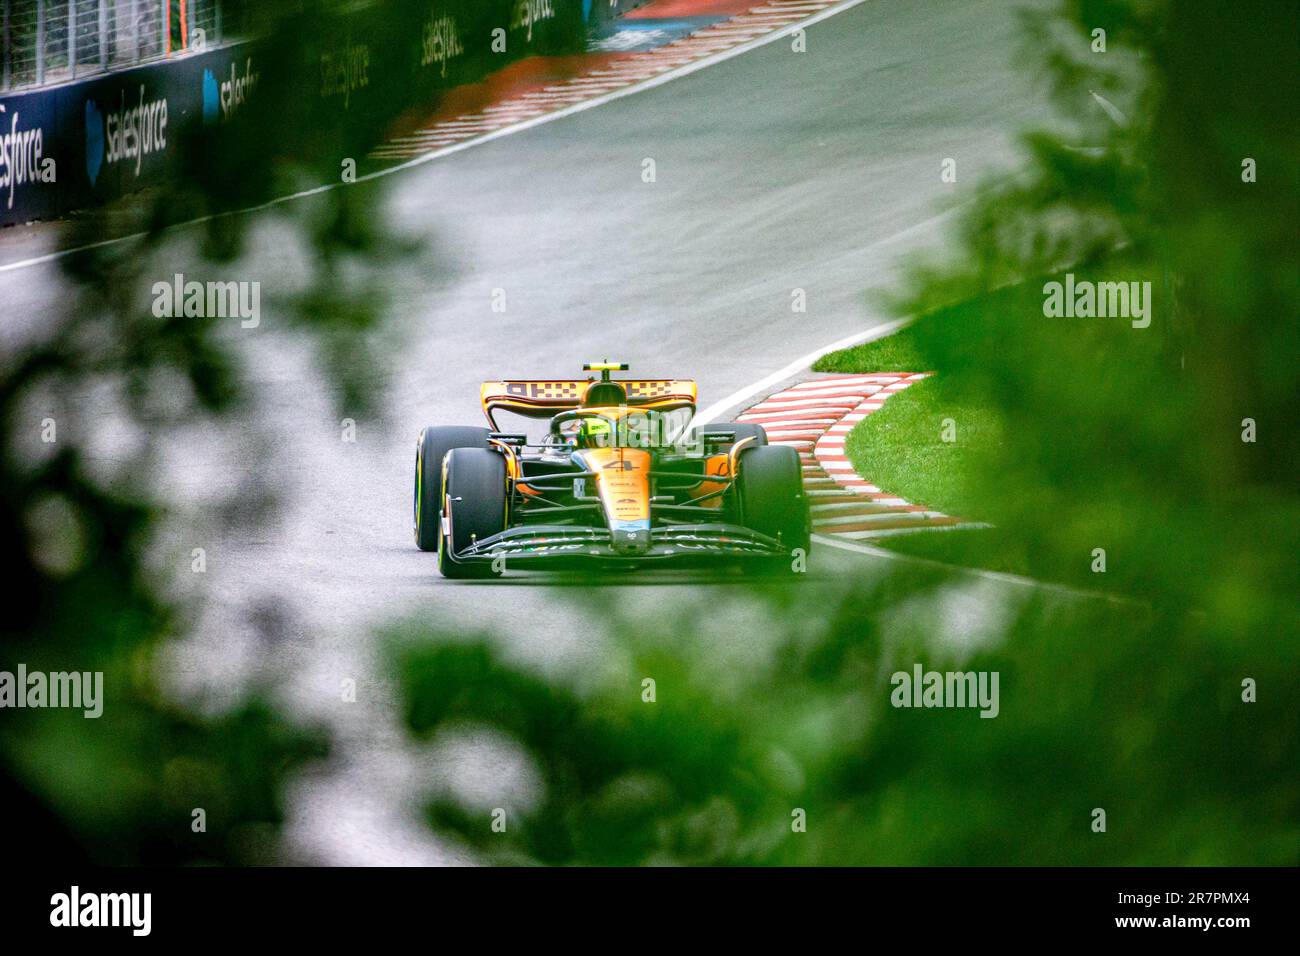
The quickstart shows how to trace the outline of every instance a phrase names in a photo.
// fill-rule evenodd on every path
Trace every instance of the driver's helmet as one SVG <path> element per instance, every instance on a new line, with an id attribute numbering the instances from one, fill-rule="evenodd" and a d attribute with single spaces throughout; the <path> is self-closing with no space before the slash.
<path id="1" fill-rule="evenodd" d="M 611 424 L 605 419 L 597 417 L 589 417 L 582 420 L 575 436 L 575 444 L 580 448 L 610 447 L 612 443 L 613 431 Z"/>
<path id="2" fill-rule="evenodd" d="M 584 407 L 609 406 L 619 406 L 628 404 L 628 392 L 621 383 L 612 381 L 593 382 L 588 388 L 584 396 L 583 403 Z"/>

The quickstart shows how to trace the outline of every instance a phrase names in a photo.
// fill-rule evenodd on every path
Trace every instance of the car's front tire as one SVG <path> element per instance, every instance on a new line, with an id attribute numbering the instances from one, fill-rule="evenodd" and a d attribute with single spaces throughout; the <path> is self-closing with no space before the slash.
<path id="1" fill-rule="evenodd" d="M 443 459 L 451 449 L 463 447 L 487 449 L 488 428 L 468 426 L 452 426 L 436 427 L 430 426 L 422 430 L 418 439 L 414 483 L 414 512 L 413 525 L 415 541 L 421 551 L 436 551 L 439 546 L 442 474 Z"/>
<path id="2" fill-rule="evenodd" d="M 440 573 L 449 578 L 489 577 L 497 574 L 490 564 L 482 562 L 458 563 L 452 555 L 463 551 L 475 540 L 481 541 L 504 530 L 506 522 L 506 471 L 503 455 L 489 449 L 455 448 L 446 455 L 443 466 L 442 497 L 449 533 L 440 537 L 438 556 Z"/>
<path id="3" fill-rule="evenodd" d="M 781 542 L 789 558 L 797 548 L 806 555 L 810 547 L 811 520 L 807 498 L 803 485 L 801 464 L 795 448 L 787 446 L 746 447 L 739 455 L 736 485 L 743 525 L 751 529 Z"/>

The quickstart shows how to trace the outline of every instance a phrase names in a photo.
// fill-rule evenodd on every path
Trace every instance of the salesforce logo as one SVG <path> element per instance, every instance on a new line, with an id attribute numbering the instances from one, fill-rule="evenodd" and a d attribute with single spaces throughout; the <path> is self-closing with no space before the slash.
<path id="1" fill-rule="evenodd" d="M 18 110 L 8 113 L 5 103 L 0 103 L 0 196 L 4 197 L 6 208 L 13 209 L 17 188 L 28 183 L 54 183 L 57 179 L 54 157 L 43 156 L 43 129 L 39 126 L 26 129 L 22 128 Z"/>
<path id="2" fill-rule="evenodd" d="M 202 105 L 203 121 L 205 125 L 210 125 L 218 120 L 220 112 L 220 88 L 217 80 L 211 69 L 204 69 L 202 79 Z"/>
<path id="3" fill-rule="evenodd" d="M 241 72 L 238 63 L 231 61 L 228 78 L 219 79 L 212 70 L 204 70 L 202 80 L 202 112 L 204 125 L 211 125 L 230 120 L 251 96 L 261 75 L 254 70 L 252 57 L 246 57 Z"/>
<path id="4" fill-rule="evenodd" d="M 165 151 L 167 147 L 167 99 L 146 100 L 146 86 L 140 85 L 133 105 L 127 105 L 125 89 L 119 93 L 119 109 L 103 112 L 96 100 L 88 99 L 85 104 L 86 172 L 91 185 L 95 184 L 105 164 L 111 165 L 124 161 L 136 177 L 140 177 L 144 157 Z"/>

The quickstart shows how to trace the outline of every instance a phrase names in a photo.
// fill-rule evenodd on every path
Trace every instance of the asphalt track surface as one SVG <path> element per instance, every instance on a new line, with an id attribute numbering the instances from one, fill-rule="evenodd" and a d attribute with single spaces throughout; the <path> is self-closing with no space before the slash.
<path id="1" fill-rule="evenodd" d="M 266 412 L 258 428 L 274 437 L 269 449 L 235 433 L 188 436 L 168 454 L 168 484 L 188 522 L 168 544 L 179 555 L 204 545 L 209 571 L 178 576 L 180 593 L 202 592 L 210 608 L 174 661 L 178 689 L 220 705 L 253 676 L 273 674 L 293 710 L 332 725 L 338 749 L 329 766 L 301 778 L 293 791 L 287 850 L 291 858 L 316 863 L 439 863 L 468 858 L 434 842 L 415 818 L 420 796 L 443 781 L 434 758 L 451 756 L 459 788 L 496 799 L 527 798 L 528 768 L 511 747 L 482 738 L 417 749 L 399 731 L 392 682 L 382 670 L 374 627 L 403 618 L 434 622 L 454 632 L 497 631 L 514 654 L 548 670 L 618 666 L 618 653 L 570 588 L 528 575 L 488 584 L 445 582 L 410 539 L 411 483 L 415 435 L 425 424 L 479 424 L 477 386 L 485 377 L 573 377 L 590 358 L 627 360 L 636 374 L 697 378 L 702 407 L 738 391 L 809 352 L 887 321 L 865 294 L 897 283 L 901 258 L 940 243 L 958 206 L 982 178 L 1018 165 L 1015 135 L 1047 117 L 1044 97 L 1013 64 L 1017 42 L 1013 8 L 1005 1 L 872 0 L 810 27 L 805 54 L 781 40 L 674 81 L 366 184 L 396 233 L 429 238 L 439 267 L 396 272 L 386 290 L 406 331 L 382 358 L 389 398 L 385 417 L 357 419 L 356 442 L 345 443 L 317 367 L 277 330 L 275 291 L 306 276 L 304 252 L 272 214 L 258 228 L 253 251 L 230 275 L 263 282 L 262 328 L 243 332 Z M 733 583 L 664 573 L 619 579 L 596 596 L 635 610 L 708 603 L 716 620 L 708 635 L 743 656 L 762 640 L 762 620 Z M 286 506 L 278 521 L 230 535 L 203 518 L 206 497 L 256 472 L 275 477 Z M 20 340 L 63 302 L 57 264 L 0 273 L 8 338 Z M 997 609 L 985 580 L 957 598 L 939 625 L 976 639 Z M 869 574 L 879 559 L 820 548 L 812 574 Z M 157 263 L 161 276 L 186 270 L 191 242 L 181 229 Z M 39 242 L 16 232 L 0 245 L 30 256 Z M 791 314 L 791 289 L 806 289 L 808 313 Z M 958 184 L 940 182 L 945 157 L 957 159 Z M 340 682 L 356 680 L 357 702 L 340 704 Z M 642 159 L 655 159 L 657 182 L 642 182 Z M 507 312 L 491 311 L 494 289 L 505 289 Z"/>

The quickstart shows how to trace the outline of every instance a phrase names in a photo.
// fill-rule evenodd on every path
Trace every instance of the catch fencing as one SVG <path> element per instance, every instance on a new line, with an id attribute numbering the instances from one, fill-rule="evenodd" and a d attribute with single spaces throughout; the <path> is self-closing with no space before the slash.
<path id="1" fill-rule="evenodd" d="M 91 73 L 121 69 L 180 54 L 199 52 L 231 36 L 243 16 L 243 3 L 225 3 L 221 0 L 0 0 L 0 93 L 72 81 Z"/>

